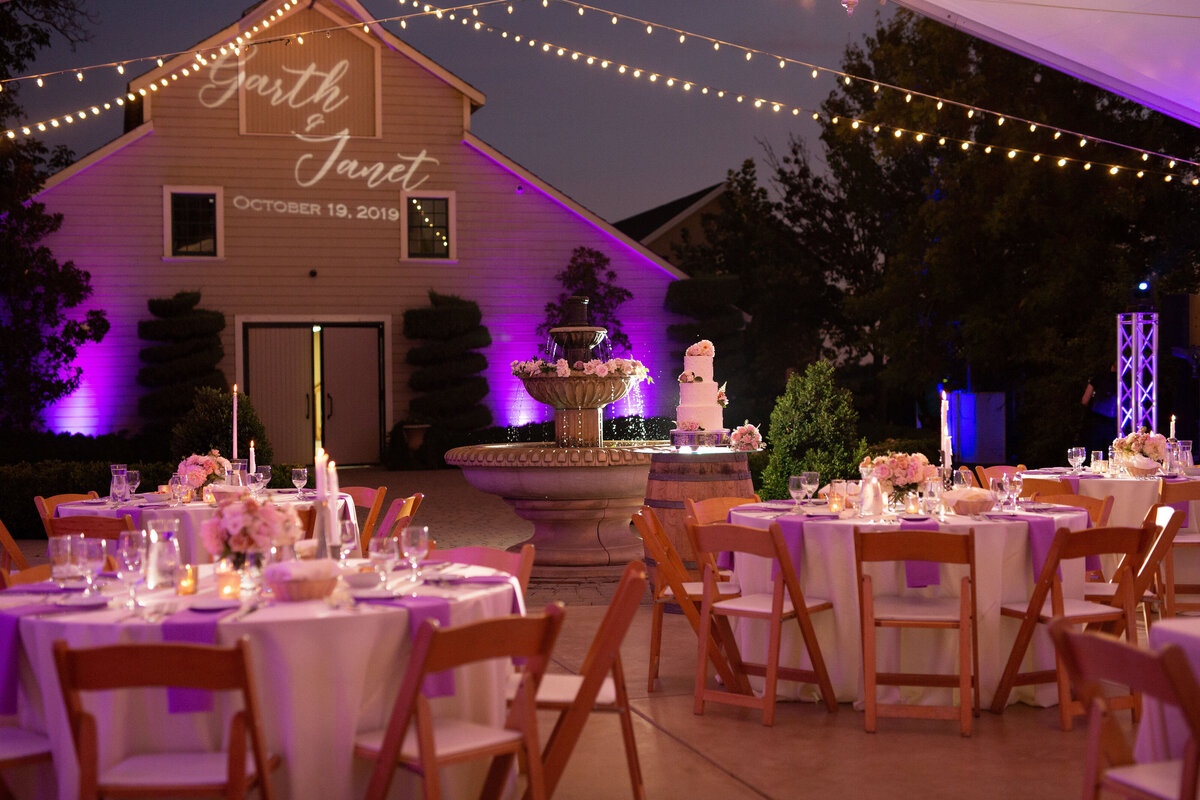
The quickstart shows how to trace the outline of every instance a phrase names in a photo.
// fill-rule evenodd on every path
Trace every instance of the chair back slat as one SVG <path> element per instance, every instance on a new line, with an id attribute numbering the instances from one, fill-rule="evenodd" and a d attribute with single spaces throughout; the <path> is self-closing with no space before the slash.
<path id="1" fill-rule="evenodd" d="M 122 644 L 75 650 L 63 647 L 63 665 L 70 676 L 73 687 L 80 691 L 102 691 L 138 687 L 172 687 L 221 691 L 241 688 L 246 680 L 243 651 L 239 648 L 228 649 L 207 647 L 202 645 L 165 643 L 161 644 Z"/>
<path id="2" fill-rule="evenodd" d="M 1135 560 L 1143 545 L 1144 537 L 1144 528 L 1130 527 L 1108 527 L 1104 528 L 1093 528 L 1074 531 L 1063 528 L 1058 531 L 1055 538 L 1062 537 L 1059 559 L 1064 560 L 1096 555 L 1122 554 Z"/>
<path id="3" fill-rule="evenodd" d="M 526 542 L 519 551 L 515 552 L 483 546 L 466 546 L 436 551 L 438 558 L 457 563 L 484 566 L 508 573 L 518 578 L 523 593 L 527 589 L 535 558 L 535 545 Z"/>
<path id="4" fill-rule="evenodd" d="M 432 645 L 426 658 L 425 672 L 438 672 L 476 662 L 497 658 L 514 658 L 533 659 L 543 652 L 548 652 L 546 637 L 551 637 L 550 647 L 561 623 L 561 609 L 556 603 L 547 608 L 546 616 L 509 616 L 493 618 L 437 630 L 436 642 Z M 544 623 L 549 617 L 556 621 L 551 626 Z M 425 625 L 436 628 L 436 624 L 427 620 Z"/>
<path id="5" fill-rule="evenodd" d="M 919 560 L 955 564 L 970 564 L 972 559 L 973 539 L 968 535 L 919 530 L 897 531 L 863 531 L 856 528 L 855 533 L 856 550 L 862 562 Z"/>
<path id="6" fill-rule="evenodd" d="M 360 542 L 369 542 L 370 538 L 374 535 L 376 522 L 381 512 L 387 493 L 387 486 L 380 486 L 375 488 L 362 486 L 341 487 L 340 491 L 350 496 L 355 508 L 355 519 L 358 519 L 357 508 L 367 508 L 367 514 L 366 518 L 359 527 L 360 533 Z M 363 552 L 367 550 L 364 545 Z"/>
<path id="7" fill-rule="evenodd" d="M 769 529 L 762 529 L 722 522 L 698 524 L 689 521 L 688 526 L 692 536 L 696 542 L 700 552 L 715 553 L 726 551 L 733 552 L 740 552 L 767 558 L 776 558 L 776 547 Z"/>
<path id="8" fill-rule="evenodd" d="M 1031 497 L 1035 495 L 1064 495 L 1075 494 L 1069 481 L 1063 479 L 1049 478 L 1024 477 L 1022 480 L 1020 497 Z"/>
<path id="9" fill-rule="evenodd" d="M 92 516 L 51 517 L 44 520 L 51 536 L 59 536 L 77 534 L 82 534 L 88 538 L 118 539 L 121 532 L 136 530 L 132 518 L 128 513 L 116 518 Z"/>
<path id="10" fill-rule="evenodd" d="M 416 493 L 408 497 L 393 499 L 377 528 L 368 536 L 364 535 L 361 542 L 363 552 L 367 551 L 370 539 L 375 535 L 393 536 L 398 533 L 397 528 L 401 528 L 410 524 L 424 498 L 423 493 Z M 405 516 L 407 520 L 401 526 L 400 522 Z"/>
<path id="11" fill-rule="evenodd" d="M 1093 527 L 1107 527 L 1114 502 L 1114 496 L 1110 495 L 1100 498 L 1070 493 L 1060 494 L 1038 494 L 1033 496 L 1037 501 L 1048 504 L 1070 506 L 1082 508 L 1088 512 L 1090 521 Z"/>
<path id="12" fill-rule="evenodd" d="M 1159 478 L 1159 486 L 1160 504 L 1171 504 L 1200 500 L 1200 480 L 1176 481 L 1169 481 Z"/>

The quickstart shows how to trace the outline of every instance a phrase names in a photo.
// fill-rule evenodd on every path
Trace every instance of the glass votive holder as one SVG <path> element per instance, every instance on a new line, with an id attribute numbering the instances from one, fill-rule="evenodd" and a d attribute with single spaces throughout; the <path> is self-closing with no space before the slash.
<path id="1" fill-rule="evenodd" d="M 216 572 L 217 592 L 218 597 L 224 599 L 238 599 L 241 589 L 241 574 L 228 565 L 219 564 Z"/>
<path id="2" fill-rule="evenodd" d="M 921 510 L 920 498 L 918 492 L 914 491 L 910 491 L 905 496 L 905 512 L 911 514 L 918 514 Z"/>
<path id="3" fill-rule="evenodd" d="M 193 595 L 197 593 L 198 587 L 198 569 L 197 565 L 191 564 L 181 564 L 175 568 L 175 586 L 177 595 Z"/>
<path id="4" fill-rule="evenodd" d="M 211 503 L 215 502 L 215 495 L 210 485 L 207 485 L 203 487 L 202 499 L 204 503 Z"/>
<path id="5" fill-rule="evenodd" d="M 846 481 L 841 479 L 831 481 L 827 496 L 828 504 L 828 508 L 831 513 L 839 513 L 846 508 L 847 494 L 847 488 Z"/>

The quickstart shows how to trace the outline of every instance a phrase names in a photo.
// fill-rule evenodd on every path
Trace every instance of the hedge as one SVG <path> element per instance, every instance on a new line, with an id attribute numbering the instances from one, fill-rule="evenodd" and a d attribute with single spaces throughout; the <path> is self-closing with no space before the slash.
<path id="1" fill-rule="evenodd" d="M 468 378 L 486 370 L 488 363 L 486 356 L 476 352 L 465 352 L 457 359 L 423 367 L 415 371 L 410 378 L 409 385 L 414 391 L 423 392 L 444 388 L 457 384 Z"/>
<path id="2" fill-rule="evenodd" d="M 136 380 L 139 385 L 146 387 L 170 386 L 172 390 L 178 391 L 178 387 L 198 375 L 202 376 L 212 371 L 223 355 L 223 349 L 218 341 L 215 345 L 190 355 L 167 362 L 146 365 L 139 370 Z"/>
<path id="3" fill-rule="evenodd" d="M 458 336 L 443 340 L 415 346 L 409 349 L 405 360 L 410 364 L 419 366 L 436 364 L 459 357 L 467 351 L 483 349 L 491 345 L 492 339 L 487 327 L 481 325 Z"/>
<path id="4" fill-rule="evenodd" d="M 448 389 L 438 390 L 415 396 L 410 401 L 410 410 L 413 416 L 420 418 L 427 417 L 439 419 L 452 412 L 464 410 L 481 401 L 488 393 L 487 380 L 481 376 L 463 381 L 460 385 Z"/>
<path id="5" fill-rule="evenodd" d="M 208 310 L 194 310 L 186 314 L 168 318 L 142 320 L 138 322 L 138 337 L 154 341 L 167 341 L 182 340 L 219 333 L 225 326 L 225 317 L 221 312 Z"/>
<path id="6" fill-rule="evenodd" d="M 148 363 L 163 363 L 215 347 L 220 347 L 220 337 L 215 335 L 206 337 L 198 337 L 194 339 L 173 342 L 160 345 L 154 345 L 143 348 L 139 351 L 139 360 Z M 222 348 L 217 360 L 224 356 Z"/>
<path id="7" fill-rule="evenodd" d="M 190 292 L 184 291 L 176 293 L 172 298 L 153 298 L 148 300 L 148 309 L 153 316 L 163 318 L 180 316 L 194 308 L 200 301 L 202 294 L 198 291 Z"/>

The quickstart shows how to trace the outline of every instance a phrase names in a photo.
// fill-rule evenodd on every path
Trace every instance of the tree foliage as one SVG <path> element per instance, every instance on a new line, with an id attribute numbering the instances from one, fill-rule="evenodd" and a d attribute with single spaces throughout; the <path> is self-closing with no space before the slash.
<path id="1" fill-rule="evenodd" d="M 589 300 L 588 306 L 591 324 L 607 328 L 607 340 L 616 348 L 620 348 L 627 352 L 632 348 L 631 342 L 622 329 L 617 308 L 633 297 L 632 292 L 616 284 L 619 275 L 611 268 L 611 262 L 607 255 L 599 251 L 582 246 L 575 249 L 567 266 L 555 276 L 565 289 L 555 301 L 548 302 L 545 307 L 546 320 L 537 328 L 538 337 L 544 340 L 551 329 L 560 325 L 567 315 L 567 299 L 572 296 L 587 296 Z"/>

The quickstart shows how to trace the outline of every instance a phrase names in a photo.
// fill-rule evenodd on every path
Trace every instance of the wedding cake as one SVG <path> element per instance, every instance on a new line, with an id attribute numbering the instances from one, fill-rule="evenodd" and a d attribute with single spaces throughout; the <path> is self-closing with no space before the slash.
<path id="1" fill-rule="evenodd" d="M 688 347 L 684 357 L 684 370 L 678 377 L 680 397 L 676 412 L 676 429 L 671 432 L 671 441 L 677 445 L 702 445 L 715 446 L 728 444 L 729 432 L 723 425 L 724 387 L 715 383 L 713 368 L 715 351 L 711 341 L 703 340 Z"/>

